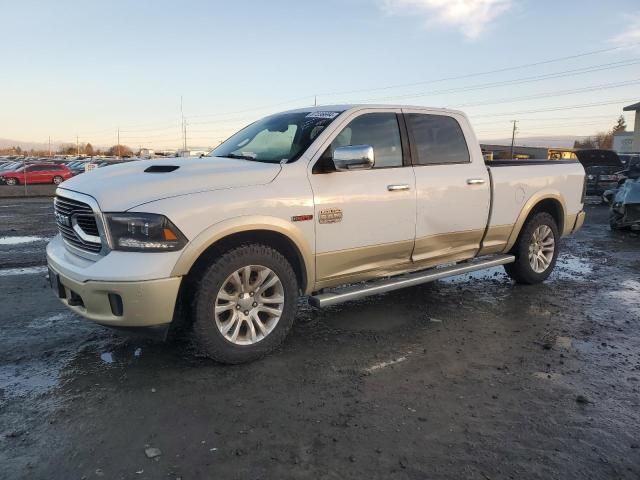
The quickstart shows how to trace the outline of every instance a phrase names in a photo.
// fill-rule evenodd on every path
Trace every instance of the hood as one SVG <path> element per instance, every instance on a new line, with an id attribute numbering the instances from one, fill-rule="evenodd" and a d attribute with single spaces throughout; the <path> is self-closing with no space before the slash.
<path id="1" fill-rule="evenodd" d="M 603 167 L 609 167 L 615 170 L 624 168 L 624 166 L 620 160 L 616 152 L 609 150 L 600 150 L 594 149 L 592 150 L 579 150 L 575 152 L 578 159 L 585 169 L 596 166 Z"/>
<path id="2" fill-rule="evenodd" d="M 135 161 L 93 170 L 74 177 L 64 182 L 60 188 L 87 194 L 95 198 L 103 211 L 124 211 L 145 203 L 171 197 L 206 191 L 267 184 L 277 176 L 281 169 L 280 165 L 243 160 L 214 157 L 202 158 L 175 158 L 155 160 Z"/>

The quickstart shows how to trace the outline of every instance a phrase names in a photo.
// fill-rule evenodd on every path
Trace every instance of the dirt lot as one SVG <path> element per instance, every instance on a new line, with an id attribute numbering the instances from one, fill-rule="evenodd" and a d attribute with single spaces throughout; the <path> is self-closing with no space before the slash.
<path id="1" fill-rule="evenodd" d="M 500 269 L 383 295 L 318 313 L 303 304 L 291 336 L 277 353 L 250 365 L 227 367 L 194 356 L 186 343 L 167 343 L 110 331 L 68 313 L 48 289 L 43 266 L 45 241 L 55 233 L 49 199 L 0 199 L 0 451 L 0 478 L 267 479 L 425 478 L 486 479 L 640 479 L 640 239 L 637 234 L 610 232 L 605 207 L 589 206 L 587 226 L 576 236 L 565 241 L 557 270 L 547 283 L 532 287 L 514 287 Z"/>

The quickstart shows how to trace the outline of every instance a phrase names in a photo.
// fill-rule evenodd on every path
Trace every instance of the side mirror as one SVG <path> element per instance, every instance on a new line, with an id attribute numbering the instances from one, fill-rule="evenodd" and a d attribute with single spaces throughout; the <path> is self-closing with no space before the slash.
<path id="1" fill-rule="evenodd" d="M 364 170 L 373 168 L 375 163 L 374 152 L 373 147 L 369 145 L 354 145 L 350 146 L 338 147 L 334 150 L 332 158 L 337 171 Z"/>

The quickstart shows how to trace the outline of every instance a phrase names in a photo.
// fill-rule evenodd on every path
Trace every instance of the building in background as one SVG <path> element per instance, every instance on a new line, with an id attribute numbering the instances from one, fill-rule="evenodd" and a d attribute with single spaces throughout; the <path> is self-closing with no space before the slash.
<path id="1" fill-rule="evenodd" d="M 613 134 L 613 144 L 612 149 L 619 154 L 624 153 L 629 153 L 634 152 L 633 146 L 633 142 L 634 132 L 628 132 L 621 132 Z"/>
<path id="2" fill-rule="evenodd" d="M 574 149 L 564 148 L 530 147 L 522 146 L 513 146 L 513 159 L 574 159 L 576 158 Z M 494 160 L 499 160 L 512 159 L 511 145 L 481 144 L 481 147 L 485 160 L 489 161 Z"/>
<path id="3" fill-rule="evenodd" d="M 631 111 L 635 112 L 634 126 L 634 130 L 632 140 L 632 152 L 640 152 L 640 102 L 630 105 L 623 108 L 623 111 Z"/>
<path id="4" fill-rule="evenodd" d="M 513 151 L 513 158 L 518 159 L 549 159 L 549 149 L 547 148 L 536 147 L 514 146 Z M 480 144 L 483 154 L 492 154 L 493 160 L 503 160 L 512 158 L 511 149 L 511 145 Z"/>
<path id="5" fill-rule="evenodd" d="M 187 150 L 180 149 L 176 151 L 176 157 L 198 157 L 206 155 L 213 149 L 209 148 L 200 148 L 202 149 L 195 148 L 191 148 Z"/>

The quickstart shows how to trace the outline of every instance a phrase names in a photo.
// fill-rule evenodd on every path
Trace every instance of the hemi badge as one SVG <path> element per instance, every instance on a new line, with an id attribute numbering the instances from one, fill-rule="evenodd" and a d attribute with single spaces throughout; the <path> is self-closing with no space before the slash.
<path id="1" fill-rule="evenodd" d="M 297 215 L 299 216 L 294 216 L 291 218 L 292 222 L 309 221 L 313 219 L 313 215 Z"/>

